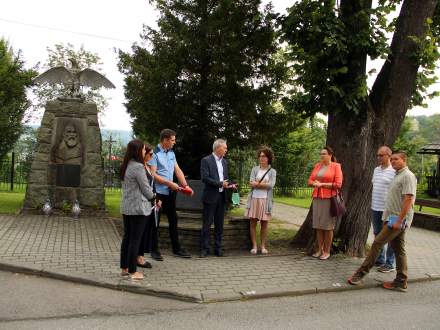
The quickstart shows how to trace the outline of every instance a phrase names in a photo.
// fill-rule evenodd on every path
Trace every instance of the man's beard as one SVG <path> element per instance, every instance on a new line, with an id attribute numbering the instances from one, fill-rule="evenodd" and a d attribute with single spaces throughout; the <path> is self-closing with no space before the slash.
<path id="1" fill-rule="evenodd" d="M 67 138 L 65 141 L 67 146 L 71 148 L 75 147 L 78 143 L 77 139 L 75 138 Z"/>

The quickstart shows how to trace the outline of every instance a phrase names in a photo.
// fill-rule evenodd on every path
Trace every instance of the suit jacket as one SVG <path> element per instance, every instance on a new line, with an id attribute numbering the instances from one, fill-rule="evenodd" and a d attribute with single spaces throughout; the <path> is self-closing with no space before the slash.
<path id="1" fill-rule="evenodd" d="M 148 181 L 144 165 L 138 162 L 132 160 L 128 163 L 122 186 L 121 213 L 127 215 L 143 215 L 148 216 L 151 212 L 152 205 L 150 201 L 154 196 L 153 190 Z"/>
<path id="2" fill-rule="evenodd" d="M 204 184 L 204 189 L 202 195 L 202 202 L 207 203 L 213 203 L 217 200 L 217 196 L 219 193 L 219 188 L 223 187 L 223 183 L 219 178 L 217 166 L 215 158 L 213 154 L 204 157 L 201 161 L 201 168 L 200 166 L 201 179 Z M 222 157 L 223 175 L 224 180 L 228 180 L 228 168 L 227 161 Z"/>

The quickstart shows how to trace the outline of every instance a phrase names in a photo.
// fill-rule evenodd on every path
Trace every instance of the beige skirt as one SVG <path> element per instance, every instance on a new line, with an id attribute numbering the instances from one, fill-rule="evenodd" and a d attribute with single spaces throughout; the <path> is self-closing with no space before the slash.
<path id="1" fill-rule="evenodd" d="M 334 230 L 336 224 L 337 218 L 330 215 L 330 199 L 326 198 L 327 199 L 315 198 L 313 200 L 313 220 L 312 225 L 314 229 L 329 230 Z"/>
<path id="2" fill-rule="evenodd" d="M 269 221 L 271 218 L 271 214 L 266 213 L 266 210 L 267 198 L 251 198 L 250 208 L 246 210 L 245 216 L 253 219 L 257 219 L 260 221 Z"/>

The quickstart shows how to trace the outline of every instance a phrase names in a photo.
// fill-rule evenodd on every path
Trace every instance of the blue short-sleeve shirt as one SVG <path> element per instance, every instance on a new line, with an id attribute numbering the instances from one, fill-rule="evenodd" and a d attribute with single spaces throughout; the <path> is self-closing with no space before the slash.
<path id="1" fill-rule="evenodd" d="M 166 180 L 173 181 L 174 171 L 177 164 L 175 153 L 171 150 L 165 150 L 159 143 L 151 160 L 147 163 L 151 166 L 156 166 L 156 173 L 160 176 L 166 179 Z M 165 195 L 169 195 L 169 190 L 168 186 L 161 184 L 156 181 L 155 183 L 156 187 L 156 192 Z"/>

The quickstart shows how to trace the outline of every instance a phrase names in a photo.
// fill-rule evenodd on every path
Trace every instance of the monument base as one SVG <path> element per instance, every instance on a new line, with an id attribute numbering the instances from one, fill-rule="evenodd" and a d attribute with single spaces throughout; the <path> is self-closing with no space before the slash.
<path id="1" fill-rule="evenodd" d="M 251 249 L 251 242 L 249 234 L 249 219 L 225 216 L 225 222 L 223 228 L 222 250 L 226 252 L 237 250 L 243 251 Z M 194 253 L 198 254 L 200 250 L 200 234 L 202 227 L 202 216 L 200 213 L 192 212 L 186 212 L 180 211 L 177 215 L 179 219 L 179 241 L 181 246 L 185 249 Z M 159 245 L 160 249 L 171 250 L 171 245 L 168 228 L 168 218 L 164 215 L 160 218 L 159 233 Z M 210 235 L 211 251 L 212 253 L 214 250 L 214 226 L 212 226 Z"/>

